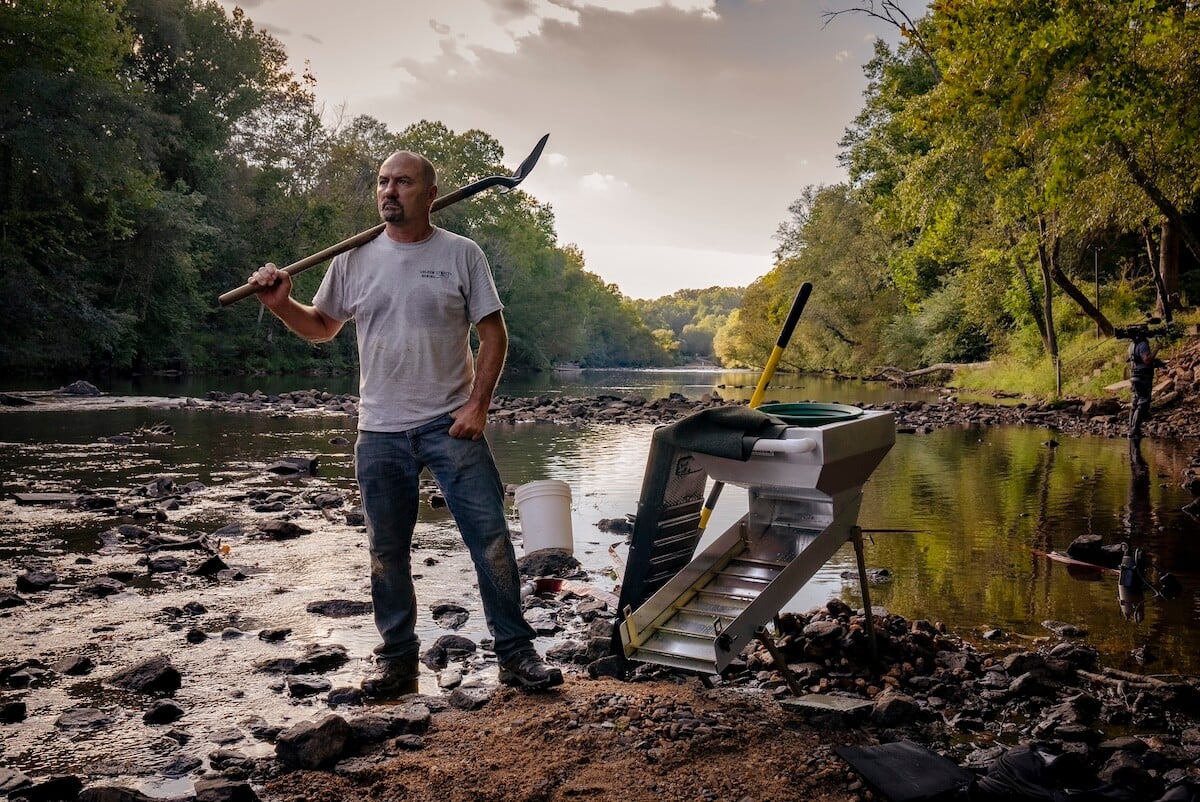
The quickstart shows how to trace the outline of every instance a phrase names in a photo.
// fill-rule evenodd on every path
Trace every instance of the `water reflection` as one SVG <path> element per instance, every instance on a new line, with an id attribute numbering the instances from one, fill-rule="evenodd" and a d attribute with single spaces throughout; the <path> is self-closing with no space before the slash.
<path id="1" fill-rule="evenodd" d="M 1120 439 L 1062 438 L 1054 447 L 1044 430 L 1011 427 L 981 430 L 944 430 L 925 437 L 902 438 L 867 488 L 862 518 L 866 527 L 902 524 L 922 530 L 921 534 L 881 535 L 868 548 L 868 562 L 889 568 L 897 579 L 872 594 L 884 605 L 905 615 L 945 620 L 957 631 L 968 632 L 1000 627 L 1023 639 L 1047 634 L 1040 623 L 1055 619 L 1087 628 L 1092 642 L 1117 663 L 1127 662 L 1148 643 L 1155 643 L 1161 671 L 1195 671 L 1198 667 L 1193 605 L 1200 579 L 1192 566 L 1175 558 L 1189 553 L 1195 561 L 1195 523 L 1179 509 L 1188 500 L 1170 477 L 1180 476 L 1189 455 L 1172 444 L 1143 443 L 1143 466 Z M 1117 572 L 1077 571 L 1044 555 L 1064 551 L 1081 534 L 1096 534 L 1109 545 L 1129 541 L 1177 571 L 1181 598 L 1173 601 L 1157 595 L 1144 600 L 1140 621 L 1127 621 L 1118 603 Z"/>
<path id="2" fill-rule="evenodd" d="M 1128 498 L 1125 513 L 1125 549 L 1119 569 L 1118 586 L 1118 603 L 1123 619 L 1136 624 L 1145 620 L 1145 588 L 1149 583 L 1143 576 L 1146 566 L 1143 550 L 1137 546 L 1138 539 L 1153 528 L 1153 509 L 1150 502 L 1150 469 L 1141 451 L 1141 439 L 1129 439 L 1130 477 Z"/>

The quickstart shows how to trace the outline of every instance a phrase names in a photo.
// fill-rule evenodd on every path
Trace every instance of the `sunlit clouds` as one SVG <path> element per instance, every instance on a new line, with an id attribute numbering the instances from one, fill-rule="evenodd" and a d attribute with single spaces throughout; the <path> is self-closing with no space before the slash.
<path id="1" fill-rule="evenodd" d="M 843 181 L 836 145 L 862 104 L 863 64 L 870 59 L 877 35 L 894 42 L 897 33 L 863 15 L 847 14 L 826 21 L 820 4 L 790 0 L 605 0 L 407 0 L 403 3 L 367 1 L 340 4 L 334 14 L 318 0 L 263 0 L 241 4 L 253 20 L 284 42 L 294 69 L 309 62 L 326 108 L 378 118 L 396 131 L 422 119 L 440 120 L 456 131 L 480 128 L 498 139 L 512 168 L 545 132 L 551 135 L 542 163 L 521 188 L 553 207 L 560 242 L 579 245 L 590 269 L 632 297 L 652 297 L 693 285 L 692 278 L 718 277 L 724 285 L 746 285 L 771 269 L 774 232 L 806 185 Z M 919 17 L 923 5 L 913 3 L 909 13 Z"/>

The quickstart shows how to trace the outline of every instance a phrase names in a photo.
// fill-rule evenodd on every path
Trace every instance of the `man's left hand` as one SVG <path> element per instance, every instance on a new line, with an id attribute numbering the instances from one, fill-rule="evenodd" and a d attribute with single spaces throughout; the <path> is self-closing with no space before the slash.
<path id="1" fill-rule="evenodd" d="M 487 408 L 470 402 L 450 414 L 454 421 L 448 432 L 450 436 L 460 439 L 482 440 L 487 418 Z"/>

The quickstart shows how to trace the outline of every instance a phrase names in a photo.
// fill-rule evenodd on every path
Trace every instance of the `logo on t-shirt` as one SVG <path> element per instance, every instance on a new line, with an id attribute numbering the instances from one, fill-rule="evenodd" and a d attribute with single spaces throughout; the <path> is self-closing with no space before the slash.
<path id="1" fill-rule="evenodd" d="M 446 279 L 451 276 L 451 272 L 444 270 L 438 270 L 424 269 L 420 271 L 420 275 L 422 278 L 433 279 Z"/>

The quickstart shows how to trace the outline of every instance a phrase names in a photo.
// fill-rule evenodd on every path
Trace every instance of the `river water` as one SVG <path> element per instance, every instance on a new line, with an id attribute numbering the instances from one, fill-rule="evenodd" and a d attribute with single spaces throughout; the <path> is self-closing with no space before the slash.
<path id="1" fill-rule="evenodd" d="M 1124 439 L 1070 437 L 1035 427 L 949 428 L 926 434 L 903 434 L 866 485 L 859 523 L 871 535 L 866 545 L 867 568 L 886 568 L 892 579 L 870 587 L 873 605 L 912 619 L 944 621 L 951 631 L 981 643 L 984 631 L 1002 629 L 1008 648 L 1029 648 L 1051 635 L 1042 622 L 1053 619 L 1081 627 L 1109 665 L 1150 673 L 1200 673 L 1200 526 L 1180 509 L 1192 499 L 1180 482 L 1195 445 L 1145 440 L 1135 452 Z M 47 518 L 41 529 L 17 515 L 13 493 L 37 489 L 129 488 L 164 474 L 210 486 L 248 481 L 281 455 L 317 455 L 321 480 L 353 495 L 352 446 L 330 444 L 338 435 L 353 439 L 351 417 L 268 416 L 200 408 L 158 408 L 130 401 L 128 406 L 77 412 L 0 408 L 0 590 L 9 590 L 32 550 L 87 559 L 99 559 L 99 533 L 113 522 Z M 611 589 L 619 577 L 625 539 L 599 530 L 596 523 L 636 512 L 652 426 L 522 424 L 493 426 L 488 432 L 504 481 L 515 485 L 538 479 L 564 479 L 571 487 L 575 553 L 599 586 Z M 587 371 L 506 380 L 499 392 L 510 395 L 641 395 L 653 399 L 676 391 L 692 399 L 715 391 L 727 399 L 749 399 L 757 376 L 746 372 L 650 371 Z M 302 627 L 303 605 L 282 591 L 314 588 L 312 598 L 340 585 L 344 595 L 365 596 L 361 534 L 349 531 L 328 548 L 355 555 L 351 565 L 334 565 L 317 541 L 285 567 L 276 598 L 251 611 L 235 608 L 252 602 L 230 598 L 226 621 L 246 631 L 269 624 Z M 1152 578 L 1173 575 L 1179 588 L 1167 598 L 1148 588 L 1139 604 L 1121 607 L 1116 573 L 1080 569 L 1046 558 L 1086 533 L 1144 550 Z M 336 393 L 356 391 L 349 379 L 227 377 L 185 382 L 169 379 L 101 384 L 113 396 L 203 396 L 208 389 L 275 392 L 316 387 Z M 934 397 L 875 384 L 779 375 L 767 395 L 769 400 L 838 402 L 863 405 Z M 455 574 L 420 592 L 424 603 L 436 595 L 452 595 L 468 565 L 445 510 L 422 510 L 426 549 Z M 861 606 L 857 580 L 842 577 L 855 568 L 853 550 L 847 545 L 800 590 L 786 609 L 807 610 L 833 597 Z M 46 644 L 44 629 L 22 640 L 20 612 L 0 619 L 0 665 L 9 664 Z M 343 643 L 356 658 L 369 655 L 375 637 L 368 621 L 311 632 L 312 639 Z M 745 491 L 726 487 L 707 531 L 716 537 L 746 511 Z M 97 438 L 167 423 L 176 434 L 161 442 L 117 449 Z M 9 733 L 9 757 L 34 768 L 64 770 L 71 765 L 33 759 L 37 741 L 13 741 Z M 241 554 L 261 566 L 273 557 L 262 545 L 245 544 Z M 225 522 L 196 512 L 193 528 L 212 532 Z M 352 683 L 362 665 L 354 664 L 334 679 Z M 428 643 L 441 632 L 427 623 L 421 637 Z M 230 712 L 215 705 L 213 726 Z M 486 635 L 475 623 L 461 634 Z M 113 618 L 112 603 L 95 613 Z M 182 604 L 187 594 L 160 604 Z"/>

